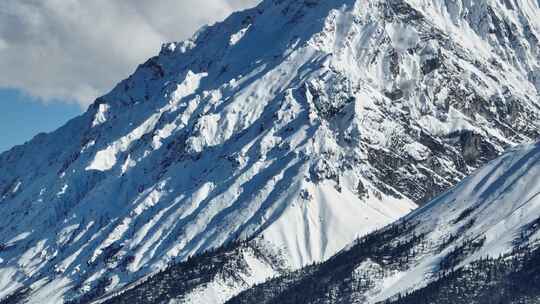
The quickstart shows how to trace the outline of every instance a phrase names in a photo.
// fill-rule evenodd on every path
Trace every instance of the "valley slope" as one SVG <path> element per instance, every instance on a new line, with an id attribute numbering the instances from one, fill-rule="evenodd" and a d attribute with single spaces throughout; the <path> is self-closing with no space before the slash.
<path id="1" fill-rule="evenodd" d="M 514 148 L 466 179 L 457 186 L 395 224 L 362 238 L 323 264 L 310 266 L 253 288 L 226 303 L 245 303 L 536 303 L 540 297 L 538 266 L 540 247 L 540 143 Z"/>

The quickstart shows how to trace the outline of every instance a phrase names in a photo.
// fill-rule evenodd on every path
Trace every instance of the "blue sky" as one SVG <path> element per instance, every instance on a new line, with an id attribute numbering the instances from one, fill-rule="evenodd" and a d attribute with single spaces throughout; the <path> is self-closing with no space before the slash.
<path id="1" fill-rule="evenodd" d="M 62 125 L 70 119 L 82 113 L 82 107 L 77 104 L 62 102 L 49 102 L 46 104 L 30 97 L 16 90 L 6 89 L 0 89 L 0 152 L 5 151 L 14 146 L 25 142 L 40 132 L 49 132 L 54 130 Z"/>

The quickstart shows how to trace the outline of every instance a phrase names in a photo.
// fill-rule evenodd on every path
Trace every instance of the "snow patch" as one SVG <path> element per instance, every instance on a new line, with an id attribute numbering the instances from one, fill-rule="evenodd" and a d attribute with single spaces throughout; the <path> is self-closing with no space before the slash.
<path id="1" fill-rule="evenodd" d="M 160 118 L 160 114 L 154 114 L 142 124 L 127 135 L 112 143 L 104 150 L 98 151 L 90 165 L 86 167 L 86 171 L 92 170 L 105 171 L 112 169 L 116 165 L 117 159 L 117 154 L 126 151 L 132 143 L 138 140 L 153 129 Z"/>
<path id="2" fill-rule="evenodd" d="M 390 36 L 391 41 L 394 48 L 401 52 L 404 52 L 417 46 L 420 40 L 419 32 L 414 27 L 404 23 L 390 23 L 386 25 L 386 30 Z"/>
<path id="3" fill-rule="evenodd" d="M 232 35 L 231 35 L 229 43 L 230 46 L 233 46 L 239 42 L 245 35 L 251 26 L 252 25 L 248 25 L 248 26 L 240 30 L 236 33 Z"/>
<path id="4" fill-rule="evenodd" d="M 108 113 L 110 107 L 108 104 L 102 103 L 103 104 L 99 104 L 98 110 L 96 114 L 92 123 L 92 127 L 95 127 L 104 123 L 107 121 L 107 111 Z"/>

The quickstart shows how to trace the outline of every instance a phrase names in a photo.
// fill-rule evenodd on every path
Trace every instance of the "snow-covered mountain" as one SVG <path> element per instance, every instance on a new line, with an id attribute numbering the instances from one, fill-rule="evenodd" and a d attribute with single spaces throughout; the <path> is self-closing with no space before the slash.
<path id="1" fill-rule="evenodd" d="M 457 186 L 425 206 L 392 225 L 361 238 L 323 264 L 312 265 L 293 272 L 284 269 L 274 272 L 279 277 L 247 290 L 226 303 L 431 303 L 537 303 L 540 296 L 539 274 L 540 246 L 540 143 L 514 148 L 464 180 Z M 208 303 L 210 296 L 223 296 L 226 284 L 219 288 L 216 282 L 241 282 L 249 266 L 237 262 L 240 251 L 249 254 L 256 248 L 245 244 L 234 245 L 168 268 L 163 272 L 120 292 L 104 298 L 100 303 L 170 303 Z M 217 269 L 235 269 L 236 277 L 232 274 Z M 233 267 L 220 266 L 224 261 Z M 281 265 L 278 259 L 273 265 Z"/>
<path id="2" fill-rule="evenodd" d="M 438 195 L 510 146 L 538 138 L 540 107 L 540 18 L 539 2 L 532 0 L 435 1 L 430 0 L 266 0 L 255 8 L 234 14 L 221 23 L 201 29 L 191 40 L 164 45 L 159 55 L 140 66 L 135 73 L 93 104 L 87 112 L 51 134 L 41 134 L 28 143 L 0 155 L 0 297 L 17 303 L 22 297 L 31 303 L 79 301 L 110 295 L 133 282 L 182 260 L 203 259 L 202 252 L 246 240 L 247 244 L 233 246 L 200 285 L 190 281 L 190 294 L 182 293 L 187 303 L 201 296 L 209 302 L 222 302 L 252 285 L 289 270 L 329 258 L 354 239 L 390 223 Z M 243 271 L 239 277 L 226 270 L 234 266 Z"/>
<path id="3" fill-rule="evenodd" d="M 540 256 L 540 143 L 513 149 L 463 181 L 459 185 L 397 223 L 361 239 L 323 264 L 311 266 L 270 281 L 245 292 L 227 303 L 384 303 L 462 303 L 538 303 L 540 292 L 538 271 Z"/>

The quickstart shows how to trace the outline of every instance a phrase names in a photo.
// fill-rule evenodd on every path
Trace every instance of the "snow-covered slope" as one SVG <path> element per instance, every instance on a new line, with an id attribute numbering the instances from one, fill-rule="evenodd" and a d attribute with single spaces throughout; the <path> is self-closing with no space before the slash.
<path id="1" fill-rule="evenodd" d="M 110 292 L 173 263 L 237 240 L 262 238 L 268 250 L 280 252 L 290 269 L 326 259 L 355 238 L 392 222 L 451 186 L 511 145 L 539 137 L 539 9 L 537 1 L 512 1 L 346 0 L 266 0 L 254 9 L 234 14 L 223 22 L 200 30 L 191 40 L 164 45 L 159 55 L 140 66 L 134 74 L 98 100 L 83 114 L 55 132 L 37 136 L 31 142 L 0 155 L 0 259 L 0 297 L 24 294 L 31 303 L 54 302 L 96 296 L 96 290 Z"/>
<path id="2" fill-rule="evenodd" d="M 533 261 L 537 262 L 540 243 L 540 142 L 512 149 L 427 205 L 387 228 L 380 230 L 358 241 L 322 265 L 316 265 L 281 277 L 247 291 L 229 303 L 376 303 L 394 298 L 398 303 L 513 303 L 514 299 L 504 298 L 505 293 L 513 292 L 502 288 L 490 292 L 484 287 L 506 280 L 518 285 L 520 268 Z M 522 288 L 522 296 L 530 291 L 537 300 L 540 295 L 538 288 Z M 406 295 L 418 289 L 422 290 L 411 300 L 398 299 L 398 295 Z M 454 294 L 447 298 L 440 297 L 444 289 L 453 286 L 459 286 L 453 288 Z M 501 270 L 515 275 L 500 280 Z M 533 282 L 538 285 L 537 272 Z M 455 277 L 459 278 L 458 282 L 451 282 Z M 438 297 L 429 299 L 435 293 Z M 484 269 L 492 270 L 485 274 Z"/>

